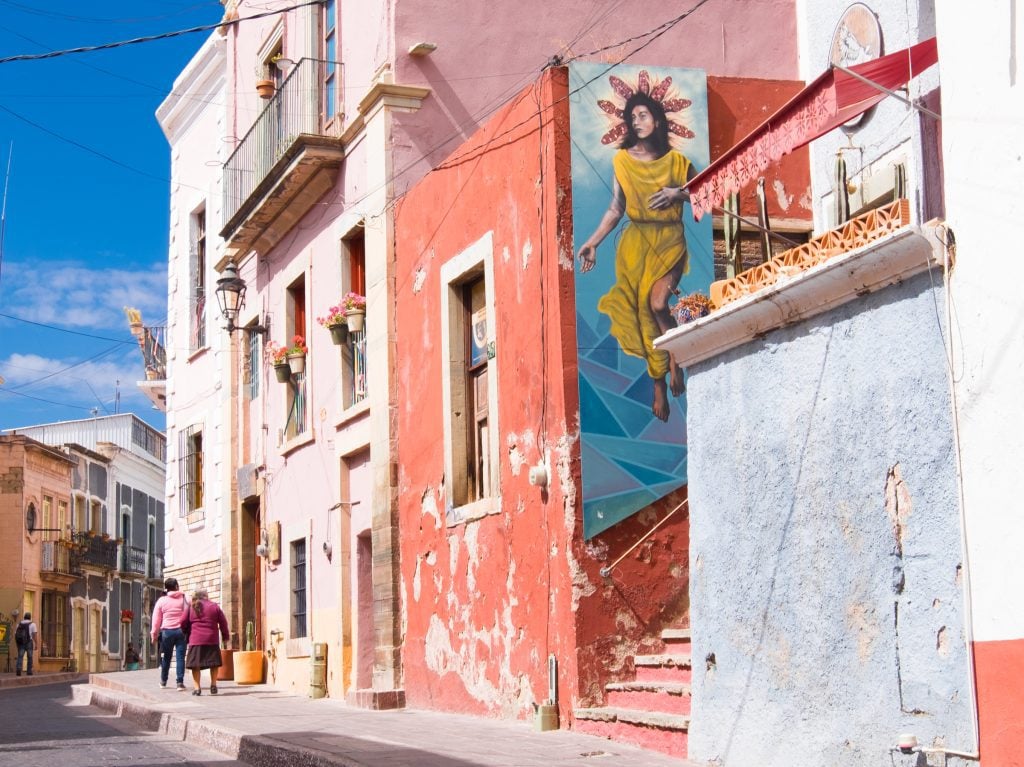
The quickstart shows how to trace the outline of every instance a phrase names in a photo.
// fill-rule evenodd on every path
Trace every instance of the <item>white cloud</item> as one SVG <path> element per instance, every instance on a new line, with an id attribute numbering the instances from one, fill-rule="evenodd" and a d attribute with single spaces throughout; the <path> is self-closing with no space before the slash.
<path id="1" fill-rule="evenodd" d="M 84 331 L 127 331 L 127 322 L 123 310 L 126 305 L 140 309 L 147 324 L 162 324 L 166 315 L 167 285 L 166 265 L 162 262 L 138 267 L 92 267 L 79 261 L 66 261 L 4 262 L 3 287 L 6 312 L 31 321 Z"/>
<path id="2" fill-rule="evenodd" d="M 120 410 L 124 412 L 136 406 L 145 406 L 147 400 L 134 384 L 143 376 L 139 349 L 126 345 L 124 350 L 119 349 L 93 360 L 60 359 L 34 354 L 15 353 L 0 361 L 6 389 L 32 396 L 83 407 L 97 407 L 101 413 L 114 412 L 116 391 L 120 390 Z"/>

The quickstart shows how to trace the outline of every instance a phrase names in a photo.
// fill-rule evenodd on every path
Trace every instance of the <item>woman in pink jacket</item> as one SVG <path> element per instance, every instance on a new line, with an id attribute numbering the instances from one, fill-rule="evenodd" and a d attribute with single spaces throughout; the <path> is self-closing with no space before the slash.
<path id="1" fill-rule="evenodd" d="M 230 640 L 230 631 L 226 617 L 219 606 L 208 598 L 208 590 L 200 588 L 195 591 L 190 607 L 182 621 L 182 628 L 188 636 L 188 646 L 185 665 L 191 671 L 194 684 L 193 696 L 201 696 L 201 670 L 210 668 L 210 693 L 216 695 L 218 691 L 216 683 L 217 670 L 222 664 L 220 650 L 220 639 L 226 642 Z"/>
<path id="2" fill-rule="evenodd" d="M 176 659 L 176 681 L 178 690 L 184 691 L 184 677 L 186 640 L 181 628 L 181 622 L 188 608 L 188 602 L 184 594 L 179 589 L 177 580 L 172 577 L 164 581 L 166 594 L 158 599 L 154 608 L 151 626 L 151 636 L 154 643 L 158 642 L 161 664 L 160 688 L 167 688 L 171 655 L 173 652 Z"/>

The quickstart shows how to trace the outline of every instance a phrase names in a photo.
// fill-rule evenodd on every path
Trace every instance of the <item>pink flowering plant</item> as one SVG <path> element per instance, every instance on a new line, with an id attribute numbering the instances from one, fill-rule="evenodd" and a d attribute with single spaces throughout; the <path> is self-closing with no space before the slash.
<path id="1" fill-rule="evenodd" d="M 345 314 L 346 308 L 343 302 L 328 308 L 327 315 L 317 318 L 317 322 L 322 326 L 328 328 L 345 324 Z"/>
<path id="2" fill-rule="evenodd" d="M 286 356 L 288 353 L 288 348 L 280 345 L 272 341 L 268 341 L 265 352 L 268 360 L 271 365 L 277 365 L 286 364 Z"/>
<path id="3" fill-rule="evenodd" d="M 343 298 L 341 304 L 344 308 L 345 311 L 361 310 L 365 311 L 366 307 L 366 299 L 364 295 L 349 291 Z"/>
<path id="4" fill-rule="evenodd" d="M 266 350 L 267 358 L 271 365 L 282 365 L 287 363 L 287 355 L 300 354 L 304 355 L 309 352 L 302 335 L 294 336 L 290 345 L 281 345 L 271 341 L 267 343 Z"/>

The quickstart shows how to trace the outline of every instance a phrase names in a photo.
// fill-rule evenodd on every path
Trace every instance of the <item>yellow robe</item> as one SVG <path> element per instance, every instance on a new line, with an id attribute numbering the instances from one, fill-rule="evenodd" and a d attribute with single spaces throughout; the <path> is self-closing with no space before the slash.
<path id="1" fill-rule="evenodd" d="M 669 371 L 669 357 L 667 352 L 654 349 L 653 340 L 662 333 L 648 304 L 652 285 L 682 260 L 688 258 L 680 203 L 661 210 L 653 210 L 648 207 L 648 198 L 663 187 L 681 187 L 686 183 L 690 161 L 679 152 L 671 150 L 659 159 L 650 162 L 636 160 L 624 149 L 618 151 L 613 159 L 614 173 L 625 199 L 625 212 L 629 220 L 618 242 L 616 253 L 616 283 L 598 302 L 598 309 L 611 318 L 611 331 L 625 353 L 646 359 L 649 376 L 662 379 Z M 688 264 L 684 264 L 683 274 L 688 271 Z"/>

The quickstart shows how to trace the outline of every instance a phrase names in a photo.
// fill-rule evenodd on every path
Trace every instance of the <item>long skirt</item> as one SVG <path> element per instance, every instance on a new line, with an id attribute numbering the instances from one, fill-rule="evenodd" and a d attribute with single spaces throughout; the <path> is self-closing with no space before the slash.
<path id="1" fill-rule="evenodd" d="M 203 669 L 216 668 L 222 666 L 221 654 L 219 646 L 215 645 L 192 645 L 187 648 L 185 667 L 189 669 Z"/>

